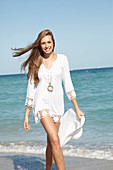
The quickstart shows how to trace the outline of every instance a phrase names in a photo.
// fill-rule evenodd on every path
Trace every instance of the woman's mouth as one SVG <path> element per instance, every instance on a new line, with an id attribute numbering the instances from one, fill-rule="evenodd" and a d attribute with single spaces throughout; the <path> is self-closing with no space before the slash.
<path id="1" fill-rule="evenodd" d="M 50 47 L 46 47 L 45 50 L 47 52 L 52 48 Z"/>

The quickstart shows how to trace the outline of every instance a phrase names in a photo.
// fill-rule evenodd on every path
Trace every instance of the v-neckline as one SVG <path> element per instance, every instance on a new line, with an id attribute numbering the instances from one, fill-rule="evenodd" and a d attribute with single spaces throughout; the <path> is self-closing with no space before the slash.
<path id="1" fill-rule="evenodd" d="M 55 61 L 52 61 L 52 64 L 50 69 L 47 68 L 44 63 L 42 63 L 44 67 L 47 71 L 51 71 L 53 67 L 53 64 L 56 63 L 57 59 L 58 61 L 58 55 L 57 53 L 57 57 Z"/>

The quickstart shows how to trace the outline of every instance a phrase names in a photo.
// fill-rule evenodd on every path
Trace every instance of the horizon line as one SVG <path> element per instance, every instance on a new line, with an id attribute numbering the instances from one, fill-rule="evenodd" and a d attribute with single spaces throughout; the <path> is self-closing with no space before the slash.
<path id="1" fill-rule="evenodd" d="M 82 71 L 89 70 L 93 70 L 106 69 L 113 69 L 113 67 L 96 67 L 92 68 L 86 68 L 76 69 L 70 70 L 70 72 L 75 71 Z M 4 74 L 0 74 L 0 76 L 4 76 L 13 75 L 27 75 L 24 73 L 12 73 L 6 74 L 8 73 Z"/>

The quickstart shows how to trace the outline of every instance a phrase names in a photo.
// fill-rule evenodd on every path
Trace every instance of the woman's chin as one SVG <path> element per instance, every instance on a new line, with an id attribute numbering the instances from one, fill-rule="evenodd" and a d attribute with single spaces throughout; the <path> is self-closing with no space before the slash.
<path id="1" fill-rule="evenodd" d="M 48 50 L 50 51 L 44 51 L 44 54 L 47 55 L 51 54 L 53 51 L 51 50 L 52 51 Z"/>

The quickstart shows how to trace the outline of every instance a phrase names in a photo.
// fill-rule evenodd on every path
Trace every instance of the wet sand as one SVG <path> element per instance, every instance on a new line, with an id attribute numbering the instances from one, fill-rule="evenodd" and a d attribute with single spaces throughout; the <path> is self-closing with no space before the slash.
<path id="1" fill-rule="evenodd" d="M 0 156 L 0 170 L 45 170 L 45 163 L 46 165 L 45 155 L 35 155 L 25 154 L 7 153 L 1 153 Z M 94 159 L 80 158 L 64 157 L 66 170 L 113 170 L 113 161 L 109 160 Z M 54 162 L 51 170 L 57 170 L 57 169 Z"/>

